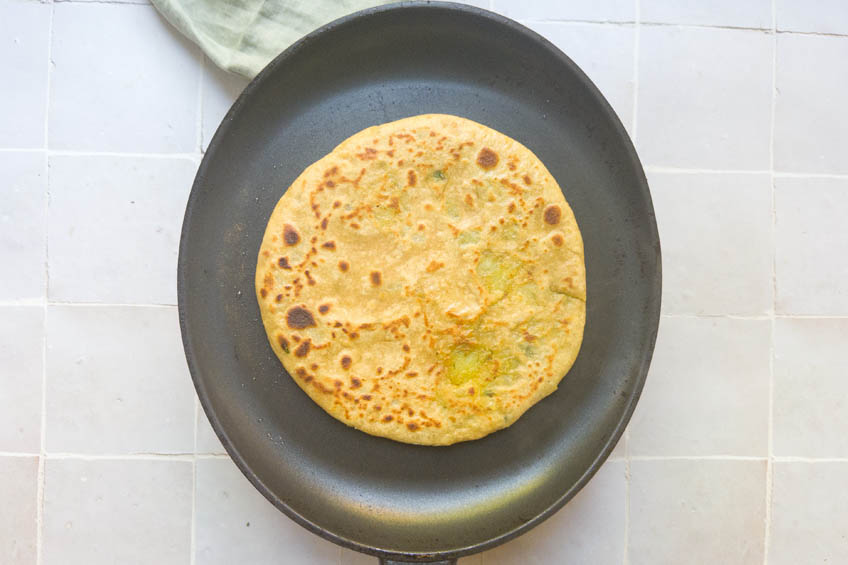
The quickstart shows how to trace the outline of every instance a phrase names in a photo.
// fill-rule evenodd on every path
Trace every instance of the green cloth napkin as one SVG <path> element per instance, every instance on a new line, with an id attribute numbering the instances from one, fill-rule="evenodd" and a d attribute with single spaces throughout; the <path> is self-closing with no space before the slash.
<path id="1" fill-rule="evenodd" d="M 389 0 L 151 0 L 154 5 L 167 20 L 186 36 L 198 45 L 214 63 L 223 69 L 252 78 L 279 53 L 307 33 L 337 18 L 361 9 L 387 3 Z"/>

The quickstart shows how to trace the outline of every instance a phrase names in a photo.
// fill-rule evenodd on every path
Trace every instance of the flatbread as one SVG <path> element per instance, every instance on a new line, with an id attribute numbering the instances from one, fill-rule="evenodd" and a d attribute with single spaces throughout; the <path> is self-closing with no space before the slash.
<path id="1" fill-rule="evenodd" d="M 419 115 L 366 129 L 341 142 L 331 153 L 307 168 L 285 192 L 271 215 L 260 250 L 256 274 L 257 297 L 270 345 L 296 383 L 331 416 L 366 433 L 415 444 L 442 445 L 479 438 L 514 423 L 528 408 L 553 391 L 576 359 L 583 335 L 586 292 L 583 244 L 576 220 L 557 183 L 539 159 L 520 143 L 486 126 L 454 115 Z"/>

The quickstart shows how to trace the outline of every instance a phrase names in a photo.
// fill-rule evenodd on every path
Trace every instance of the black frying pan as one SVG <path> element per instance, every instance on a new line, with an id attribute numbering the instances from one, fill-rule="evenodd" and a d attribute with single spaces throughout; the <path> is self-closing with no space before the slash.
<path id="1" fill-rule="evenodd" d="M 225 118 L 202 161 L 187 205 L 181 241 L 178 273 L 180 321 L 187 359 L 202 405 L 227 451 L 249 480 L 279 509 L 308 529 L 336 543 L 389 560 L 414 561 L 450 560 L 500 544 L 541 522 L 568 501 L 594 474 L 619 439 L 643 387 L 658 327 L 661 279 L 660 248 L 650 196 L 641 165 L 625 130 L 601 94 L 572 61 L 536 33 L 495 14 L 460 5 L 410 3 L 367 10 L 336 21 L 312 33 L 276 58 L 245 90 Z M 584 236 L 588 286 L 587 326 L 580 356 L 556 392 L 528 411 L 515 425 L 485 438 L 448 447 L 417 447 L 367 435 L 330 418 L 297 387 L 268 346 L 255 297 L 254 274 L 259 245 L 272 207 L 299 173 L 345 138 L 366 127 L 412 115 L 432 112 L 457 114 L 488 125 L 522 142 L 541 158 L 564 189 Z"/>

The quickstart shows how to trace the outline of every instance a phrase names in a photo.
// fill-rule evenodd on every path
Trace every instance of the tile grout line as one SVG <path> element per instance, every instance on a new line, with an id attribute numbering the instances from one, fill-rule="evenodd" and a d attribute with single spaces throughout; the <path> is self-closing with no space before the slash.
<path id="1" fill-rule="evenodd" d="M 190 556 L 189 561 L 190 565 L 195 565 L 196 561 L 196 533 L 197 511 L 197 485 L 198 431 L 199 401 L 195 394 L 193 399 L 194 409 L 193 438 L 193 445 L 194 443 L 192 462 L 192 506 L 191 519 L 190 542 Z"/>
<path id="2" fill-rule="evenodd" d="M 625 483 L 624 518 L 624 540 L 622 561 L 624 565 L 629 565 L 629 541 L 630 533 L 631 479 L 631 461 L 629 441 L 629 428 L 626 429 L 624 465 Z"/>
<path id="3" fill-rule="evenodd" d="M 203 104 L 203 86 L 205 75 L 205 65 L 206 57 L 202 52 L 199 65 L 199 72 L 197 98 L 196 140 L 196 149 L 198 154 L 202 154 L 203 150 L 202 116 Z"/>
<path id="4" fill-rule="evenodd" d="M 196 557 L 197 489 L 198 432 L 199 401 L 195 393 L 193 397 L 193 445 L 192 468 L 192 499 L 190 533 L 190 552 L 189 561 L 190 565 L 195 565 Z M 203 113 L 203 87 L 206 70 L 206 55 L 201 51 L 199 63 L 196 108 L 196 153 L 202 157 L 203 145 L 202 119 Z M 199 158 L 194 161 L 199 165 Z"/>
<path id="5" fill-rule="evenodd" d="M 815 173 L 793 172 L 778 171 L 774 170 L 773 175 L 777 178 L 812 178 L 833 179 L 844 180 L 848 179 L 848 173 Z"/>
<path id="6" fill-rule="evenodd" d="M 646 172 L 670 174 L 721 174 L 772 175 L 778 178 L 825 178 L 843 180 L 848 179 L 848 173 L 828 173 L 796 172 L 773 170 L 769 169 L 761 170 L 750 170 L 740 169 L 736 170 L 683 168 L 649 165 L 644 165 Z"/>
<path id="7" fill-rule="evenodd" d="M 509 18 L 521 22 L 526 22 L 532 24 L 559 24 L 585 26 L 603 26 L 626 27 L 634 26 L 638 23 L 634 20 L 597 20 L 573 18 L 550 18 L 538 17 L 534 18 Z"/>
<path id="8" fill-rule="evenodd" d="M 763 543 L 763 564 L 768 565 L 772 515 L 771 511 L 773 484 L 774 462 L 774 377 L 775 351 L 775 336 L 777 292 L 776 269 L 776 218 L 775 195 L 775 134 L 777 90 L 776 78 L 777 52 L 777 25 L 776 0 L 772 0 L 771 4 L 772 12 L 771 30 L 772 34 L 772 80 L 769 158 L 770 162 L 771 214 L 772 288 L 772 303 L 770 315 L 769 358 L 768 406 L 767 450 L 768 456 L 766 464 L 764 534 Z"/>
<path id="9" fill-rule="evenodd" d="M 640 17 L 640 7 L 639 0 L 634 0 L 635 18 L 635 22 L 633 32 L 633 97 L 632 120 L 632 141 L 634 146 L 636 146 L 638 127 L 638 110 L 639 70 L 639 50 L 640 44 L 641 26 L 639 21 Z"/>
<path id="10" fill-rule="evenodd" d="M 758 174 L 770 174 L 771 170 L 733 170 L 709 169 L 683 168 L 647 165 L 644 167 L 647 171 L 657 173 L 680 174 L 749 174 L 753 175 Z"/>
<path id="11" fill-rule="evenodd" d="M 193 160 L 203 156 L 198 152 L 153 153 L 134 152 L 95 151 L 75 150 L 48 150 L 48 155 L 53 156 L 103 157 L 111 157 L 153 159 L 186 159 Z"/>
<path id="12" fill-rule="evenodd" d="M 143 0 L 132 1 L 128 0 L 53 0 L 54 2 L 58 3 L 75 4 L 75 3 L 90 4 L 124 5 L 135 6 L 151 6 L 151 4 Z M 39 0 L 43 2 L 47 0 Z"/>
<path id="13" fill-rule="evenodd" d="M 64 452 L 51 452 L 48 457 L 52 460 L 71 460 L 94 461 L 102 460 L 113 461 L 182 461 L 191 462 L 195 456 L 194 453 L 143 453 L 121 454 L 91 454 Z M 216 454 L 204 454 L 201 456 L 209 458 L 218 457 Z"/>
<path id="14" fill-rule="evenodd" d="M 24 307 L 28 306 L 33 307 L 44 307 L 46 303 L 42 297 L 35 299 L 28 299 L 5 301 L 0 301 L 0 307 Z"/>
<path id="15" fill-rule="evenodd" d="M 751 32 L 756 32 L 769 35 L 773 34 L 806 35 L 841 38 L 848 37 L 848 33 L 826 32 L 820 32 L 804 30 L 775 29 L 771 27 L 759 27 L 724 25 L 701 24 L 676 22 L 648 21 L 626 20 L 612 20 L 569 18 L 540 18 L 522 18 L 521 21 L 534 24 L 543 23 L 592 25 L 601 26 L 605 25 L 614 26 L 631 26 L 636 25 L 654 27 L 669 27 L 696 30 L 700 29 L 707 30 L 721 30 Z"/>
<path id="16" fill-rule="evenodd" d="M 645 462 L 656 461 L 766 461 L 768 456 L 750 456 L 728 455 L 710 455 L 698 456 L 676 455 L 661 455 L 653 456 L 649 455 L 637 456 L 629 455 L 629 461 Z"/>
<path id="17" fill-rule="evenodd" d="M 624 565 L 629 565 L 629 548 L 630 526 L 630 505 L 631 475 L 630 433 L 629 426 L 625 430 L 623 438 L 625 442 L 624 447 L 624 454 L 623 461 L 624 465 L 625 483 L 624 512 L 624 541 L 622 561 Z M 615 461 L 615 458 L 610 457 L 609 461 Z"/>
<path id="18" fill-rule="evenodd" d="M 848 463 L 848 457 L 822 457 L 816 458 L 793 456 L 773 456 L 774 462 L 787 463 L 797 463 L 820 464 L 835 463 L 844 464 Z"/>
<path id="19" fill-rule="evenodd" d="M 829 32 L 804 31 L 800 30 L 792 30 L 776 29 L 774 33 L 779 34 L 800 35 L 813 36 L 828 37 L 843 38 L 848 37 L 848 34 L 843 33 Z"/>
<path id="20" fill-rule="evenodd" d="M 751 314 L 747 315 L 737 314 L 704 314 L 682 313 L 662 313 L 661 316 L 667 318 L 678 318 L 701 319 L 724 319 L 747 320 L 769 320 L 772 318 L 771 314 Z"/>
<path id="21" fill-rule="evenodd" d="M 768 393 L 768 455 L 766 464 L 764 534 L 763 545 L 763 564 L 768 565 L 769 551 L 771 532 L 774 466 L 775 462 L 774 454 L 774 371 L 775 349 L 775 319 L 772 318 L 770 328 L 769 382 Z"/>
<path id="22" fill-rule="evenodd" d="M 130 307 L 153 308 L 177 308 L 177 304 L 138 303 L 117 303 L 81 302 L 69 302 L 48 300 L 46 305 L 51 306 L 84 307 Z"/>
<path id="23" fill-rule="evenodd" d="M 675 27 L 685 29 L 698 29 L 719 30 L 742 31 L 758 32 L 768 34 L 773 31 L 769 28 L 750 27 L 742 26 L 720 25 L 694 24 L 647 21 L 645 22 L 641 22 L 641 24 L 653 27 Z"/>
<path id="24" fill-rule="evenodd" d="M 45 175 L 44 186 L 44 266 L 45 278 L 43 291 L 42 316 L 42 364 L 41 387 L 40 441 L 37 473 L 36 512 L 36 564 L 41 565 L 43 561 L 44 513 L 44 506 L 46 459 L 46 425 L 47 339 L 47 306 L 49 287 L 49 198 L 50 188 L 49 139 L 49 127 L 52 67 L 53 32 L 55 12 L 55 5 L 51 2 L 49 7 L 45 105 L 44 136 L 44 171 Z"/>

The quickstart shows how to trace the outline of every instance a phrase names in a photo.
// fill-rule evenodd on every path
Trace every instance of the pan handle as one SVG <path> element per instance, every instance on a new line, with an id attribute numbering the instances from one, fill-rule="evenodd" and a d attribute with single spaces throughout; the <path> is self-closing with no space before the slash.
<path id="1" fill-rule="evenodd" d="M 409 565 L 412 561 L 396 561 L 393 559 L 383 559 L 381 556 L 380 561 L 380 565 Z M 430 565 L 456 565 L 456 559 L 444 559 L 439 561 L 426 561 Z"/>

